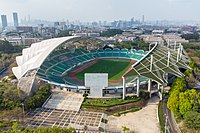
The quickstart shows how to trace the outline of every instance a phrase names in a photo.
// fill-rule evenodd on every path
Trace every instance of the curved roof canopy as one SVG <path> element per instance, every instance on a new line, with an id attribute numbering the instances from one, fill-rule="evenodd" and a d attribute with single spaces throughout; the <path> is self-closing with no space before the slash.
<path id="1" fill-rule="evenodd" d="M 131 69 L 126 73 L 124 75 L 125 78 L 131 78 L 139 75 L 153 80 L 161 84 L 166 83 L 167 83 L 166 76 L 164 76 L 168 73 L 170 73 L 179 77 L 181 77 L 185 75 L 179 71 L 179 68 L 183 68 L 187 69 L 189 68 L 187 64 L 188 63 L 188 59 L 187 55 L 183 53 L 183 49 L 181 44 L 179 50 L 177 49 L 171 49 L 165 46 L 157 45 L 155 42 L 155 46 L 149 51 L 147 55 L 133 65 Z M 102 46 L 102 41 L 98 39 L 94 38 L 86 37 L 70 36 L 68 37 L 56 38 L 42 41 L 42 42 L 32 44 L 30 48 L 23 49 L 22 54 L 22 56 L 20 56 L 16 57 L 16 61 L 18 65 L 17 67 L 13 67 L 12 70 L 14 74 L 17 78 L 18 79 L 22 78 L 26 73 L 32 70 L 38 69 L 42 64 L 48 56 L 50 56 L 53 51 L 60 48 L 70 47 L 75 48 L 83 48 L 89 50 L 96 49 L 100 47 L 98 46 Z M 181 48 L 181 53 L 180 51 Z"/>
<path id="2" fill-rule="evenodd" d="M 187 65 L 189 61 L 187 56 L 182 53 L 184 53 L 183 51 L 181 52 L 177 49 L 171 49 L 165 46 L 158 45 L 156 44 L 152 50 L 150 50 L 148 54 L 135 64 L 131 67 L 133 68 L 127 72 L 124 76 L 125 78 L 139 76 L 137 75 L 142 76 L 151 79 L 161 84 L 167 83 L 166 74 L 170 73 L 178 77 L 182 77 L 185 75 L 184 74 L 180 72 L 179 68 L 189 69 L 189 66 Z M 182 47 L 182 45 L 179 46 Z"/>
<path id="3" fill-rule="evenodd" d="M 12 70 L 15 76 L 19 79 L 25 75 L 28 71 L 36 69 L 40 67 L 44 61 L 49 55 L 52 51 L 53 51 L 58 47 L 63 44 L 65 44 L 70 47 L 71 46 L 75 47 L 77 46 L 81 47 L 85 47 L 88 49 L 92 47 L 94 47 L 94 45 L 98 45 L 97 46 L 103 42 L 99 40 L 99 39 L 87 37 L 72 36 L 68 36 L 68 37 L 55 38 L 47 40 L 42 41 L 37 43 L 32 44 L 31 47 L 24 49 L 23 48 L 22 55 L 17 57 L 16 56 L 17 67 L 13 67 Z"/>

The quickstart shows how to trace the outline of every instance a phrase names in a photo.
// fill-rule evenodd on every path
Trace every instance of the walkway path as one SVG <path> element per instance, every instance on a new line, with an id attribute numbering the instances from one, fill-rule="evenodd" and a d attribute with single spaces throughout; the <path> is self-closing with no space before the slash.
<path id="1" fill-rule="evenodd" d="M 6 76 L 8 76 L 10 74 L 8 68 L 3 69 L 0 73 L 0 80 Z"/>

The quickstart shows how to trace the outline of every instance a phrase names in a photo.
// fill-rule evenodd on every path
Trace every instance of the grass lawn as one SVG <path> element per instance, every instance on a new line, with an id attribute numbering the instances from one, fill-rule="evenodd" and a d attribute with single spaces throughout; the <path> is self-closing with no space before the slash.
<path id="1" fill-rule="evenodd" d="M 117 116 L 121 116 L 123 114 L 127 114 L 127 113 L 139 111 L 139 110 L 143 108 L 141 107 L 134 107 L 136 108 L 132 108 L 127 110 L 117 112 L 112 115 Z"/>
<path id="2" fill-rule="evenodd" d="M 130 60 L 113 59 L 111 60 L 98 60 L 96 63 L 89 67 L 81 71 L 75 75 L 78 79 L 83 80 L 84 80 L 84 74 L 87 73 L 108 73 L 109 82 L 118 81 L 126 71 L 132 64 Z"/>
<path id="3" fill-rule="evenodd" d="M 129 98 L 125 100 L 124 100 L 120 98 L 116 98 L 104 99 L 85 99 L 85 100 L 82 104 L 83 107 L 86 106 L 102 107 L 110 107 L 118 105 L 127 104 L 127 103 L 136 102 L 140 100 L 140 98 L 134 96 Z"/>

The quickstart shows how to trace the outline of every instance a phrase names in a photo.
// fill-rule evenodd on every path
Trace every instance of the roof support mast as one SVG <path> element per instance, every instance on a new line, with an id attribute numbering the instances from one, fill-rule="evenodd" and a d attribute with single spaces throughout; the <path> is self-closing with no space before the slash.
<path id="1" fill-rule="evenodd" d="M 174 52 L 176 50 L 176 46 L 177 42 L 175 40 L 174 48 Z"/>
<path id="2" fill-rule="evenodd" d="M 151 98 L 151 84 L 152 80 L 150 78 L 148 81 L 148 92 L 150 92 L 149 95 Z M 150 69 L 150 72 L 152 72 L 153 66 L 153 55 L 151 55 Z"/>
<path id="3" fill-rule="evenodd" d="M 137 81 L 137 97 L 139 97 L 140 89 L 140 76 L 138 74 Z"/>
<path id="4" fill-rule="evenodd" d="M 123 81 L 123 99 L 125 99 L 126 91 L 126 84 L 125 77 L 122 77 Z"/>
<path id="5" fill-rule="evenodd" d="M 182 57 L 183 51 L 183 47 L 180 43 L 180 60 Z"/>
<path id="6" fill-rule="evenodd" d="M 177 63 L 179 61 L 180 53 L 180 48 L 178 48 L 177 57 Z"/>
<path id="7" fill-rule="evenodd" d="M 153 55 L 151 55 L 150 66 L 150 72 L 152 72 L 153 66 Z M 151 92 L 151 84 L 152 80 L 150 78 L 148 81 L 148 92 Z M 150 96 L 151 98 L 151 95 Z"/>
<path id="8" fill-rule="evenodd" d="M 170 62 L 170 58 L 171 54 L 169 48 L 168 50 L 168 56 L 167 67 L 169 67 Z"/>

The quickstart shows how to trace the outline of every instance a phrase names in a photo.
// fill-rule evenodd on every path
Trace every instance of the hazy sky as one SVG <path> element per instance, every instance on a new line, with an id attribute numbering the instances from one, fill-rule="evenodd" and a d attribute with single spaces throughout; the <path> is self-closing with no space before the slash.
<path id="1" fill-rule="evenodd" d="M 129 19 L 133 17 L 140 19 L 142 15 L 145 15 L 145 19 L 148 20 L 200 20 L 200 0 L 0 0 L 0 14 L 6 14 L 9 21 L 12 21 L 12 12 L 14 11 L 18 12 L 20 18 L 24 18 L 26 16 L 30 15 L 32 19 L 43 19 L 55 21 L 67 20 L 95 21 L 102 20 L 112 21 L 113 20 L 122 20 Z"/>

